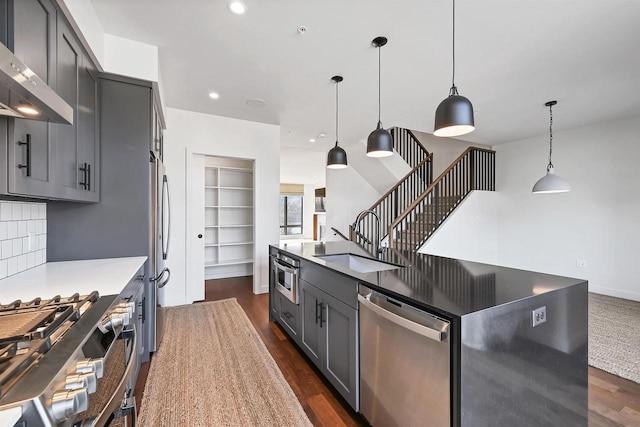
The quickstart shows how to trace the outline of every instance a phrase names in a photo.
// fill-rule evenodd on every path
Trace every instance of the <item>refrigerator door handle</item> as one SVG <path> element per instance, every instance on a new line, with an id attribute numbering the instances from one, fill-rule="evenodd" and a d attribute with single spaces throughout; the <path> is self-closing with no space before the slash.
<path id="1" fill-rule="evenodd" d="M 149 281 L 156 283 L 158 288 L 162 288 L 169 282 L 171 273 L 169 268 L 164 268 L 157 277 L 149 279 L 151 280 Z M 166 278 L 165 280 L 161 282 L 161 280 L 164 276 L 166 272 L 167 274 Z"/>
<path id="2" fill-rule="evenodd" d="M 169 246 L 170 242 L 171 224 L 170 201 L 169 191 L 169 187 L 167 175 L 163 175 L 162 202 L 161 214 L 162 216 L 162 225 L 163 229 L 161 230 L 162 238 L 162 254 L 163 260 L 167 260 Z M 165 232 L 164 228 L 166 224 L 166 238 L 165 236 Z M 166 215 L 166 223 L 165 220 L 165 213 Z"/>

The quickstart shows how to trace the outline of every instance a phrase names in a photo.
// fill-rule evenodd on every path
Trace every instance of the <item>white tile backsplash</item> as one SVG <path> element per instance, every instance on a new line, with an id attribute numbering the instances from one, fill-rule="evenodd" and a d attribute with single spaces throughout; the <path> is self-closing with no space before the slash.
<path id="1" fill-rule="evenodd" d="M 42 264 L 46 262 L 46 203 L 0 201 L 0 279 L 15 274 Z"/>
<path id="2" fill-rule="evenodd" d="M 0 221 L 7 221 L 12 219 L 12 206 L 8 203 L 1 203 L 0 206 Z"/>
<path id="3" fill-rule="evenodd" d="M 0 260 L 0 279 L 7 277 L 8 273 L 8 262 L 5 258 L 4 260 Z"/>
<path id="4" fill-rule="evenodd" d="M 13 244 L 12 240 L 3 240 L 0 244 L 1 254 L 1 258 L 4 259 L 8 258 L 13 256 Z"/>
<path id="5" fill-rule="evenodd" d="M 7 221 L 6 224 L 7 224 L 8 232 L 7 238 L 9 239 L 13 239 L 17 237 L 18 233 L 18 226 L 17 221 Z"/>
<path id="6" fill-rule="evenodd" d="M 12 211 L 12 215 L 11 219 L 14 220 L 18 220 L 22 219 L 22 203 L 15 202 L 13 203 L 9 202 L 7 203 L 11 203 Z"/>
<path id="7" fill-rule="evenodd" d="M 17 261 L 18 257 L 12 257 L 7 260 L 8 262 L 8 276 L 15 274 L 18 272 L 17 267 Z"/>
<path id="8" fill-rule="evenodd" d="M 17 238 L 12 240 L 13 244 L 13 248 L 12 250 L 13 256 L 18 256 L 22 254 L 23 252 L 23 245 L 22 238 Z"/>

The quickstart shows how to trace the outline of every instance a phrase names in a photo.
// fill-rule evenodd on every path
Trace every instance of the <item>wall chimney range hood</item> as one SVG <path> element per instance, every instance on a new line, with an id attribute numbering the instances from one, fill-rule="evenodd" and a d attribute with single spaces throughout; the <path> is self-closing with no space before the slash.
<path id="1" fill-rule="evenodd" d="M 0 43 L 0 115 L 73 125 L 74 109 L 66 103 L 63 99 L 7 48 L 4 44 Z"/>

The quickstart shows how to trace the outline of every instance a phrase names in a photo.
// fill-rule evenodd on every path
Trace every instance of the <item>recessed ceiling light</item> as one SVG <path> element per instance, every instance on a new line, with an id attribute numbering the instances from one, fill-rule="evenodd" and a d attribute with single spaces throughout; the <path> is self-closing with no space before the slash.
<path id="1" fill-rule="evenodd" d="M 23 106 L 18 106 L 17 109 L 19 111 L 22 113 L 29 115 L 39 115 L 40 113 L 39 111 L 32 107 L 25 105 L 21 105 Z"/>
<path id="2" fill-rule="evenodd" d="M 246 101 L 246 105 L 253 107 L 260 108 L 266 106 L 266 102 L 264 100 L 260 99 L 247 99 Z"/>
<path id="3" fill-rule="evenodd" d="M 318 138 L 322 139 L 326 137 L 328 135 L 324 132 L 322 132 L 318 134 Z"/>
<path id="4" fill-rule="evenodd" d="M 219 99 L 219 97 L 220 97 L 218 93 L 214 92 L 210 92 L 209 95 L 210 98 L 213 99 Z"/>
<path id="5" fill-rule="evenodd" d="M 316 141 L 316 139 L 314 138 L 310 138 L 309 141 L 311 143 L 315 143 Z"/>
<path id="6" fill-rule="evenodd" d="M 230 11 L 236 14 L 244 14 L 246 9 L 245 5 L 242 1 L 238 0 L 234 0 L 230 2 L 229 1 L 228 7 Z"/>

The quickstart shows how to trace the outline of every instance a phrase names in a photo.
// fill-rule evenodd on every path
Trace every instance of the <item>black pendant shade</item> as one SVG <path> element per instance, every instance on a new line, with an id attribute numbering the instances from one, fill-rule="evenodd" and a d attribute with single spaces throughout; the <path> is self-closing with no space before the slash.
<path id="1" fill-rule="evenodd" d="M 328 151 L 327 162 L 327 168 L 332 169 L 342 169 L 347 167 L 347 155 L 344 149 L 339 147 L 338 136 L 338 117 L 339 119 L 338 110 L 338 98 L 338 84 L 343 81 L 343 76 L 333 76 L 331 80 L 336 84 L 336 139 L 335 146 Z"/>
<path id="2" fill-rule="evenodd" d="M 367 141 L 367 151 L 366 155 L 370 157 L 387 157 L 393 154 L 393 140 L 391 134 L 387 130 L 383 129 L 381 122 L 378 122 L 377 128 L 373 131 L 370 134 Z"/>
<path id="3" fill-rule="evenodd" d="M 393 140 L 391 134 L 383 128 L 380 117 L 381 117 L 381 47 L 385 45 L 389 40 L 383 36 L 379 36 L 372 40 L 372 45 L 378 49 L 379 56 L 378 79 L 378 119 L 377 128 L 373 131 L 370 134 L 367 141 L 367 150 L 366 155 L 369 157 L 387 157 L 393 155 Z"/>
<path id="4" fill-rule="evenodd" d="M 469 99 L 457 94 L 455 87 L 451 90 L 452 94 L 440 103 L 436 110 L 434 128 L 434 135 L 444 137 L 457 136 L 467 134 L 474 130 L 474 118 L 473 107 Z"/>
<path id="5" fill-rule="evenodd" d="M 452 27 L 453 31 L 452 44 L 452 85 L 450 91 L 449 96 L 438 105 L 436 112 L 434 126 L 434 135 L 440 137 L 450 137 L 463 135 L 472 132 L 475 128 L 473 107 L 468 98 L 459 95 L 455 83 L 455 0 L 452 0 Z"/>
<path id="6" fill-rule="evenodd" d="M 327 168 L 332 169 L 341 169 L 347 167 L 347 155 L 344 149 L 338 146 L 338 142 L 336 140 L 336 145 L 328 152 L 327 163 Z"/>

